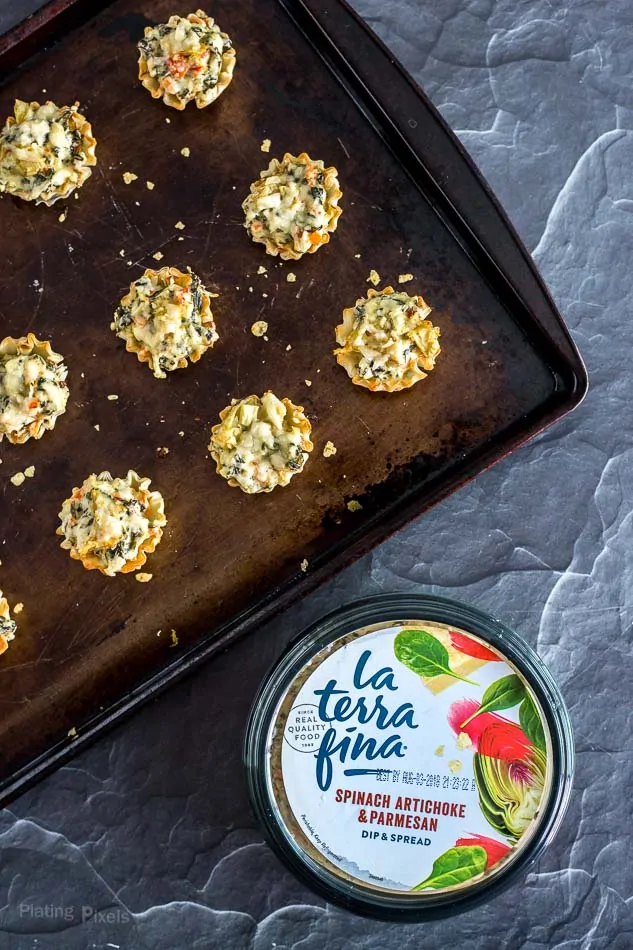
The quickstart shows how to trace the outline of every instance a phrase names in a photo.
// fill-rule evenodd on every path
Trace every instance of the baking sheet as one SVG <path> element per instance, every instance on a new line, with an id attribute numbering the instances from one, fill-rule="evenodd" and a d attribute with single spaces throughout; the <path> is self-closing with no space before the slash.
<path id="1" fill-rule="evenodd" d="M 144 4 L 117 0 L 9 77 L 0 90 L 0 112 L 9 115 L 14 98 L 81 102 L 96 134 L 98 165 L 77 199 L 46 209 L 3 197 L 0 244 L 6 275 L 0 287 L 0 336 L 35 332 L 67 358 L 71 394 L 67 413 L 40 442 L 0 447 L 0 585 L 11 603 L 24 602 L 17 638 L 0 661 L 0 785 L 6 796 L 77 745 L 68 730 L 86 737 L 193 665 L 218 644 L 247 629 L 381 538 L 577 402 L 585 386 L 583 367 L 552 312 L 547 326 L 481 246 L 435 177 L 387 121 L 371 92 L 329 36 L 359 25 L 343 6 L 218 0 L 210 11 L 233 39 L 239 57 L 233 83 L 212 108 L 178 113 L 153 100 L 136 79 L 136 42 L 144 25 L 190 9 L 161 0 Z M 331 355 L 339 312 L 366 292 L 372 267 L 390 284 L 407 271 L 416 276 L 406 289 L 424 294 L 442 331 L 442 354 L 433 373 L 407 393 L 379 396 L 353 386 Z M 130 467 L 149 477 L 165 498 L 169 526 L 147 569 L 155 575 L 149 584 L 86 572 L 61 549 L 55 531 L 62 500 L 93 470 L 124 474 Z M 198 363 L 160 382 L 108 330 L 113 309 L 159 249 L 165 264 L 192 268 L 213 292 L 220 343 Z M 242 226 L 241 200 L 271 156 L 304 150 L 339 168 L 344 211 L 330 245 L 300 262 L 279 263 L 250 242 Z M 304 406 L 313 423 L 315 448 L 303 474 L 270 495 L 249 497 L 223 483 L 206 451 L 209 429 L 228 400 L 270 388 Z M 417 112 L 406 121 L 411 131 L 432 111 L 416 92 Z M 36 476 L 16 489 L 8 477 L 34 464 Z M 269 341 L 253 338 L 249 326 L 259 318 L 269 322 Z M 30 34 L 41 38 L 56 22 L 44 14 Z M 4 64 L 18 60 L 25 42 L 6 45 Z M 381 48 L 362 31 L 377 65 L 385 66 Z M 86 4 L 54 4 L 66 19 Z M 332 459 L 321 454 L 328 439 L 339 449 Z M 126 186 L 122 172 L 133 171 L 139 179 Z M 272 140 L 270 156 L 260 152 L 264 137 Z M 351 499 L 361 501 L 361 511 L 347 510 Z"/>

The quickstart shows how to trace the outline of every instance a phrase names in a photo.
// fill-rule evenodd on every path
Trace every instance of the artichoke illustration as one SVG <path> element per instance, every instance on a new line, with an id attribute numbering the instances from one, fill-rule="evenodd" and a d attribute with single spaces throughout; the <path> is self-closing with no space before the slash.
<path id="1" fill-rule="evenodd" d="M 482 812 L 490 825 L 512 843 L 517 843 L 537 814 L 545 785 L 546 771 L 546 752 L 531 740 L 519 725 L 495 713 L 487 712 L 478 713 L 480 704 L 473 700 L 464 700 L 452 703 L 447 720 L 457 735 L 464 732 L 469 736 L 474 748 L 473 766 Z"/>

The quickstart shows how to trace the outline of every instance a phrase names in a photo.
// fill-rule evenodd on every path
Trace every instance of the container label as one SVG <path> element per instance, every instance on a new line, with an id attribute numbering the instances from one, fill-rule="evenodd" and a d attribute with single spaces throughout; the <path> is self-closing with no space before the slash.
<path id="1" fill-rule="evenodd" d="M 468 885 L 506 866 L 532 836 L 544 796 L 549 793 L 548 730 L 537 700 L 521 675 L 500 653 L 474 635 L 446 625 L 418 620 L 368 628 L 343 637 L 317 655 L 295 679 L 278 706 L 268 738 L 268 780 L 288 835 L 296 846 L 342 877 L 392 891 L 440 891 Z"/>

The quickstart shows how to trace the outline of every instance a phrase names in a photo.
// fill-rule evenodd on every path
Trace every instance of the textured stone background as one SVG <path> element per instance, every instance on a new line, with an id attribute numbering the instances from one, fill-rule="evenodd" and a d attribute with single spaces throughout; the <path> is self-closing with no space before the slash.
<path id="1" fill-rule="evenodd" d="M 629 407 L 633 404 L 631 290 L 633 249 L 633 6 L 623 0 L 354 0 L 355 6 L 426 90 L 477 161 L 533 253 L 588 363 L 593 389 L 578 411 L 432 511 L 258 634 L 239 644 L 0 814 L 0 946 L 2 950 L 118 948 L 122 950 L 339 950 L 345 948 L 429 950 L 447 945 L 485 950 L 630 950 L 633 946 L 633 761 L 632 716 L 633 456 Z M 248 806 L 240 764 L 240 742 L 247 710 L 260 680 L 291 635 L 326 610 L 359 595 L 388 590 L 433 591 L 466 600 L 513 624 L 547 661 L 565 694 L 575 724 L 578 758 L 573 802 L 559 837 L 531 874 L 485 907 L 452 920 L 421 926 L 383 925 L 364 921 L 325 904 L 293 880 L 262 843 Z M 19 904 L 67 906 L 72 922 L 19 915 Z M 38 3 L 0 0 L 0 30 Z M 116 922 L 79 922 L 82 907 L 112 911 Z"/>

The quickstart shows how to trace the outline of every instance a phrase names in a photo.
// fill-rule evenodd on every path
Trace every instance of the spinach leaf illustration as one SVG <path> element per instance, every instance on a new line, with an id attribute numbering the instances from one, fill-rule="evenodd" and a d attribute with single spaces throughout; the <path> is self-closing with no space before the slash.
<path id="1" fill-rule="evenodd" d="M 428 888 L 438 889 L 456 885 L 480 874 L 486 869 L 487 855 L 483 847 L 470 845 L 454 847 L 445 852 L 435 860 L 431 873 L 426 879 L 411 889 L 416 891 Z"/>
<path id="2" fill-rule="evenodd" d="M 396 637 L 394 644 L 394 652 L 397 659 L 420 677 L 431 678 L 441 675 L 448 675 L 472 685 L 478 684 L 457 674 L 450 669 L 448 652 L 441 642 L 429 633 L 422 630 L 401 630 Z"/>
<path id="3" fill-rule="evenodd" d="M 525 689 L 522 682 L 516 674 L 511 674 L 495 681 L 487 688 L 483 695 L 481 704 L 477 710 L 460 725 L 461 730 L 472 720 L 481 713 L 495 711 L 510 708 L 521 703 L 525 696 Z"/>
<path id="4" fill-rule="evenodd" d="M 535 746 L 545 752 L 546 750 L 546 741 L 541 719 L 529 694 L 526 694 L 519 708 L 519 719 L 521 727 L 528 738 Z"/>

